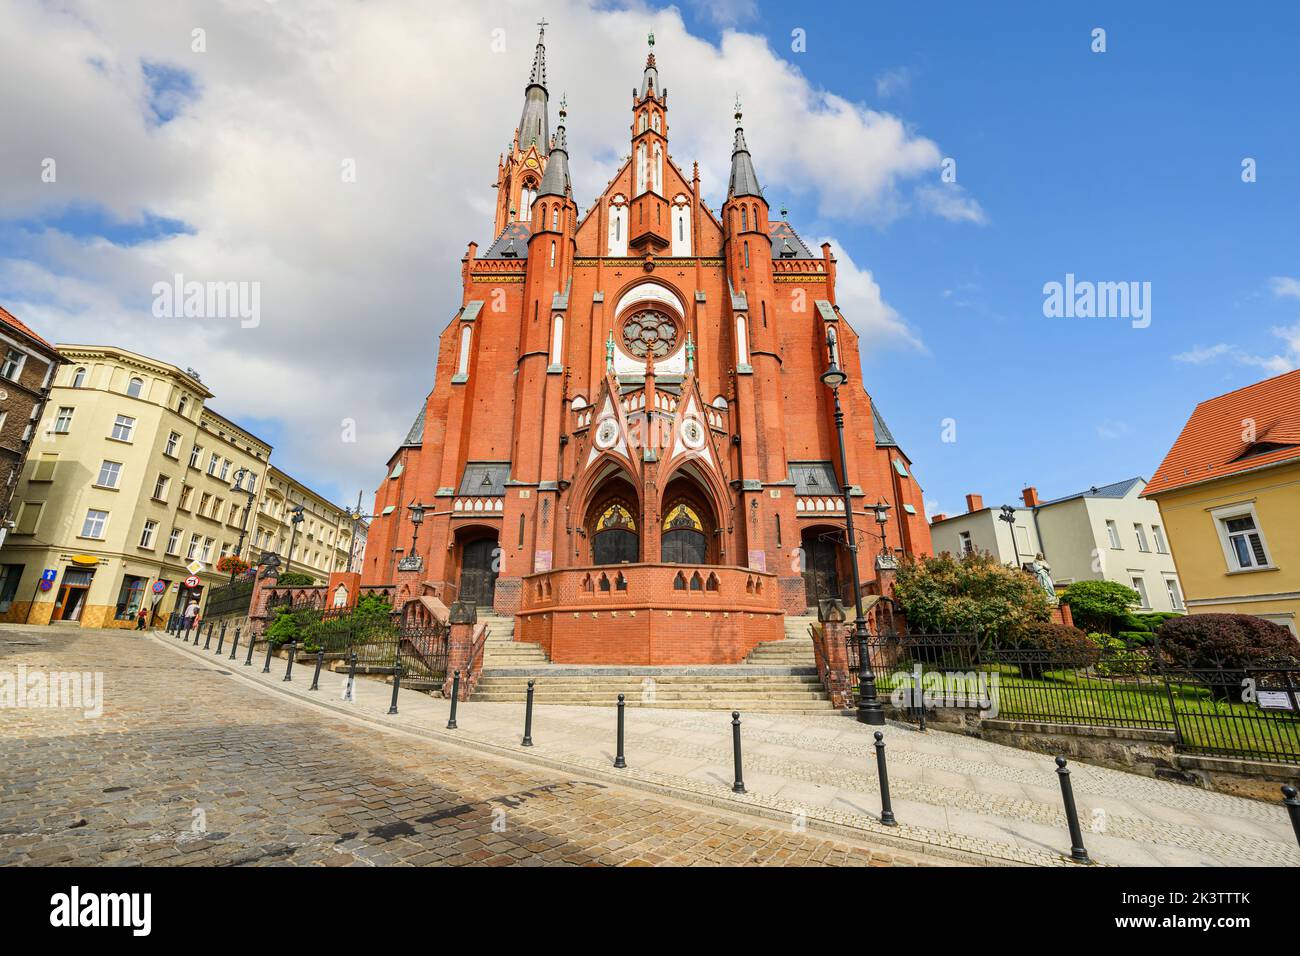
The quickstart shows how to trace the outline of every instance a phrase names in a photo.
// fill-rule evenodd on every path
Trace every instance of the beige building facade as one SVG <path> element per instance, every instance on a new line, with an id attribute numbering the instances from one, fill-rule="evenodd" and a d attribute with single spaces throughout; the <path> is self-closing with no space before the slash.
<path id="1" fill-rule="evenodd" d="M 258 507 L 253 541 L 254 553 L 273 552 L 281 557 L 281 573 L 287 570 L 310 575 L 319 583 L 325 583 L 331 572 L 348 570 L 350 561 L 355 570 L 361 569 L 361 555 L 354 552 L 356 543 L 364 550 L 364 526 L 348 509 L 338 506 L 279 469 L 272 466 Z M 293 518 L 300 507 L 302 518 L 294 532 Z M 357 539 L 354 543 L 354 523 Z"/>

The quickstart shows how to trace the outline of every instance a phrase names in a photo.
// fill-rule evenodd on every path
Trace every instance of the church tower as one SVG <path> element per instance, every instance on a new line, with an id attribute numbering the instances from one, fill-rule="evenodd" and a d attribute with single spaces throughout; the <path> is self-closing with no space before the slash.
<path id="1" fill-rule="evenodd" d="M 853 376 L 861 366 L 856 333 L 835 302 L 835 260 L 828 244 L 813 252 L 784 217 L 774 220 L 760 181 L 737 104 L 729 177 L 720 209 L 707 204 L 696 163 L 683 170 L 669 152 L 668 105 L 653 38 L 631 100 L 630 153 L 587 209 L 576 204 L 567 97 L 561 99 L 552 135 L 543 22 L 512 143 L 499 159 L 493 239 L 483 251 L 471 241 L 461 263 L 462 293 L 441 330 L 433 387 L 380 481 L 363 574 L 364 584 L 389 590 L 396 602 L 475 603 L 480 614 L 515 615 L 515 639 L 535 643 L 553 662 L 657 665 L 740 662 L 758 643 L 782 638 L 785 614 L 805 614 L 827 599 L 852 603 L 851 570 L 856 559 L 865 594 L 889 595 L 889 569 L 900 555 L 929 553 L 929 532 L 911 465 L 860 382 L 839 388 L 846 421 L 847 465 L 841 470 L 832 398 L 820 379 L 832 355 Z M 846 546 L 843 490 L 847 486 L 860 536 L 856 556 Z"/>

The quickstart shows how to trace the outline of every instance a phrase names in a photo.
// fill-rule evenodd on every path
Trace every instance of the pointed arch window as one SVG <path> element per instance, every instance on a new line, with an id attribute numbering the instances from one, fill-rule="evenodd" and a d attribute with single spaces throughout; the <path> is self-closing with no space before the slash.
<path id="1" fill-rule="evenodd" d="M 87 369 L 84 367 L 78 367 L 75 372 L 72 381 L 72 387 L 79 388 L 84 386 L 87 375 Z"/>
<path id="2" fill-rule="evenodd" d="M 550 267 L 554 267 L 556 258 L 556 244 L 553 240 L 550 247 Z"/>
<path id="3" fill-rule="evenodd" d="M 660 124 L 660 117 L 658 113 L 654 113 L 652 116 L 652 127 L 654 131 L 659 132 L 661 127 Z"/>
<path id="4" fill-rule="evenodd" d="M 741 209 L 741 225 L 742 231 L 748 230 L 748 217 L 747 208 L 742 206 Z"/>
<path id="5" fill-rule="evenodd" d="M 744 244 L 744 268 L 748 269 L 750 267 L 749 244 L 746 240 Z"/>
<path id="6" fill-rule="evenodd" d="M 661 550 L 662 560 L 667 563 L 692 564 L 707 564 L 708 538 L 703 524 L 693 505 L 680 500 L 668 509 L 662 525 Z"/>
<path id="7" fill-rule="evenodd" d="M 457 376 L 467 376 L 471 342 L 472 336 L 472 328 L 468 325 L 464 325 L 461 332 L 460 347 L 458 359 Z"/>
<path id="8" fill-rule="evenodd" d="M 127 390 L 128 396 L 138 398 L 142 393 L 144 384 L 142 379 L 138 377 L 134 377 L 130 379 Z"/>
<path id="9" fill-rule="evenodd" d="M 561 365 L 562 360 L 563 327 L 564 323 L 563 316 L 556 314 L 553 319 L 553 326 L 551 360 L 551 365 L 557 367 Z"/>
<path id="10" fill-rule="evenodd" d="M 558 213 L 559 211 L 558 206 L 552 208 L 552 217 L 551 226 L 552 230 L 558 230 Z"/>
<path id="11" fill-rule="evenodd" d="M 615 500 L 607 505 L 596 520 L 592 529 L 592 564 L 604 565 L 636 562 L 639 555 L 639 539 L 636 523 L 630 507 L 626 502 Z"/>

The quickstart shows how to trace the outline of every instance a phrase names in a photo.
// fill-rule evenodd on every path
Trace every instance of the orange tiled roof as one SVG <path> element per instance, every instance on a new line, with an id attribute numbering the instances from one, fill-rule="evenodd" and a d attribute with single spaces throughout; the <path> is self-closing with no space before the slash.
<path id="1" fill-rule="evenodd" d="M 1293 459 L 1300 460 L 1300 370 L 1295 370 L 1199 403 L 1180 435 L 1143 492 L 1144 496 Z M 1249 431 L 1252 421 L 1254 428 L 1253 441 Z"/>
<path id="2" fill-rule="evenodd" d="M 0 306 L 0 322 L 11 327 L 22 334 L 46 347 L 52 354 L 58 350 L 45 340 L 24 323 L 9 312 L 2 306 Z"/>

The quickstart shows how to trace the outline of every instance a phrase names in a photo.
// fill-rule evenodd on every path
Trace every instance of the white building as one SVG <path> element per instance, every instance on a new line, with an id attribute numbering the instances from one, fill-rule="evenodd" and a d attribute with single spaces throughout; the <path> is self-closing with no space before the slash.
<path id="1" fill-rule="evenodd" d="M 1137 590 L 1142 610 L 1185 611 L 1182 592 L 1157 505 L 1140 497 L 1146 480 L 1138 477 L 1042 502 L 1034 487 L 1025 488 L 1021 504 L 1008 510 L 1011 521 L 1003 520 L 1003 507 L 985 507 L 981 495 L 967 495 L 967 513 L 953 516 L 936 515 L 930 524 L 934 551 L 959 555 L 972 551 L 987 551 L 1003 562 L 1027 566 L 1039 553 L 1043 554 L 1059 587 L 1080 580 L 1111 580 Z"/>

